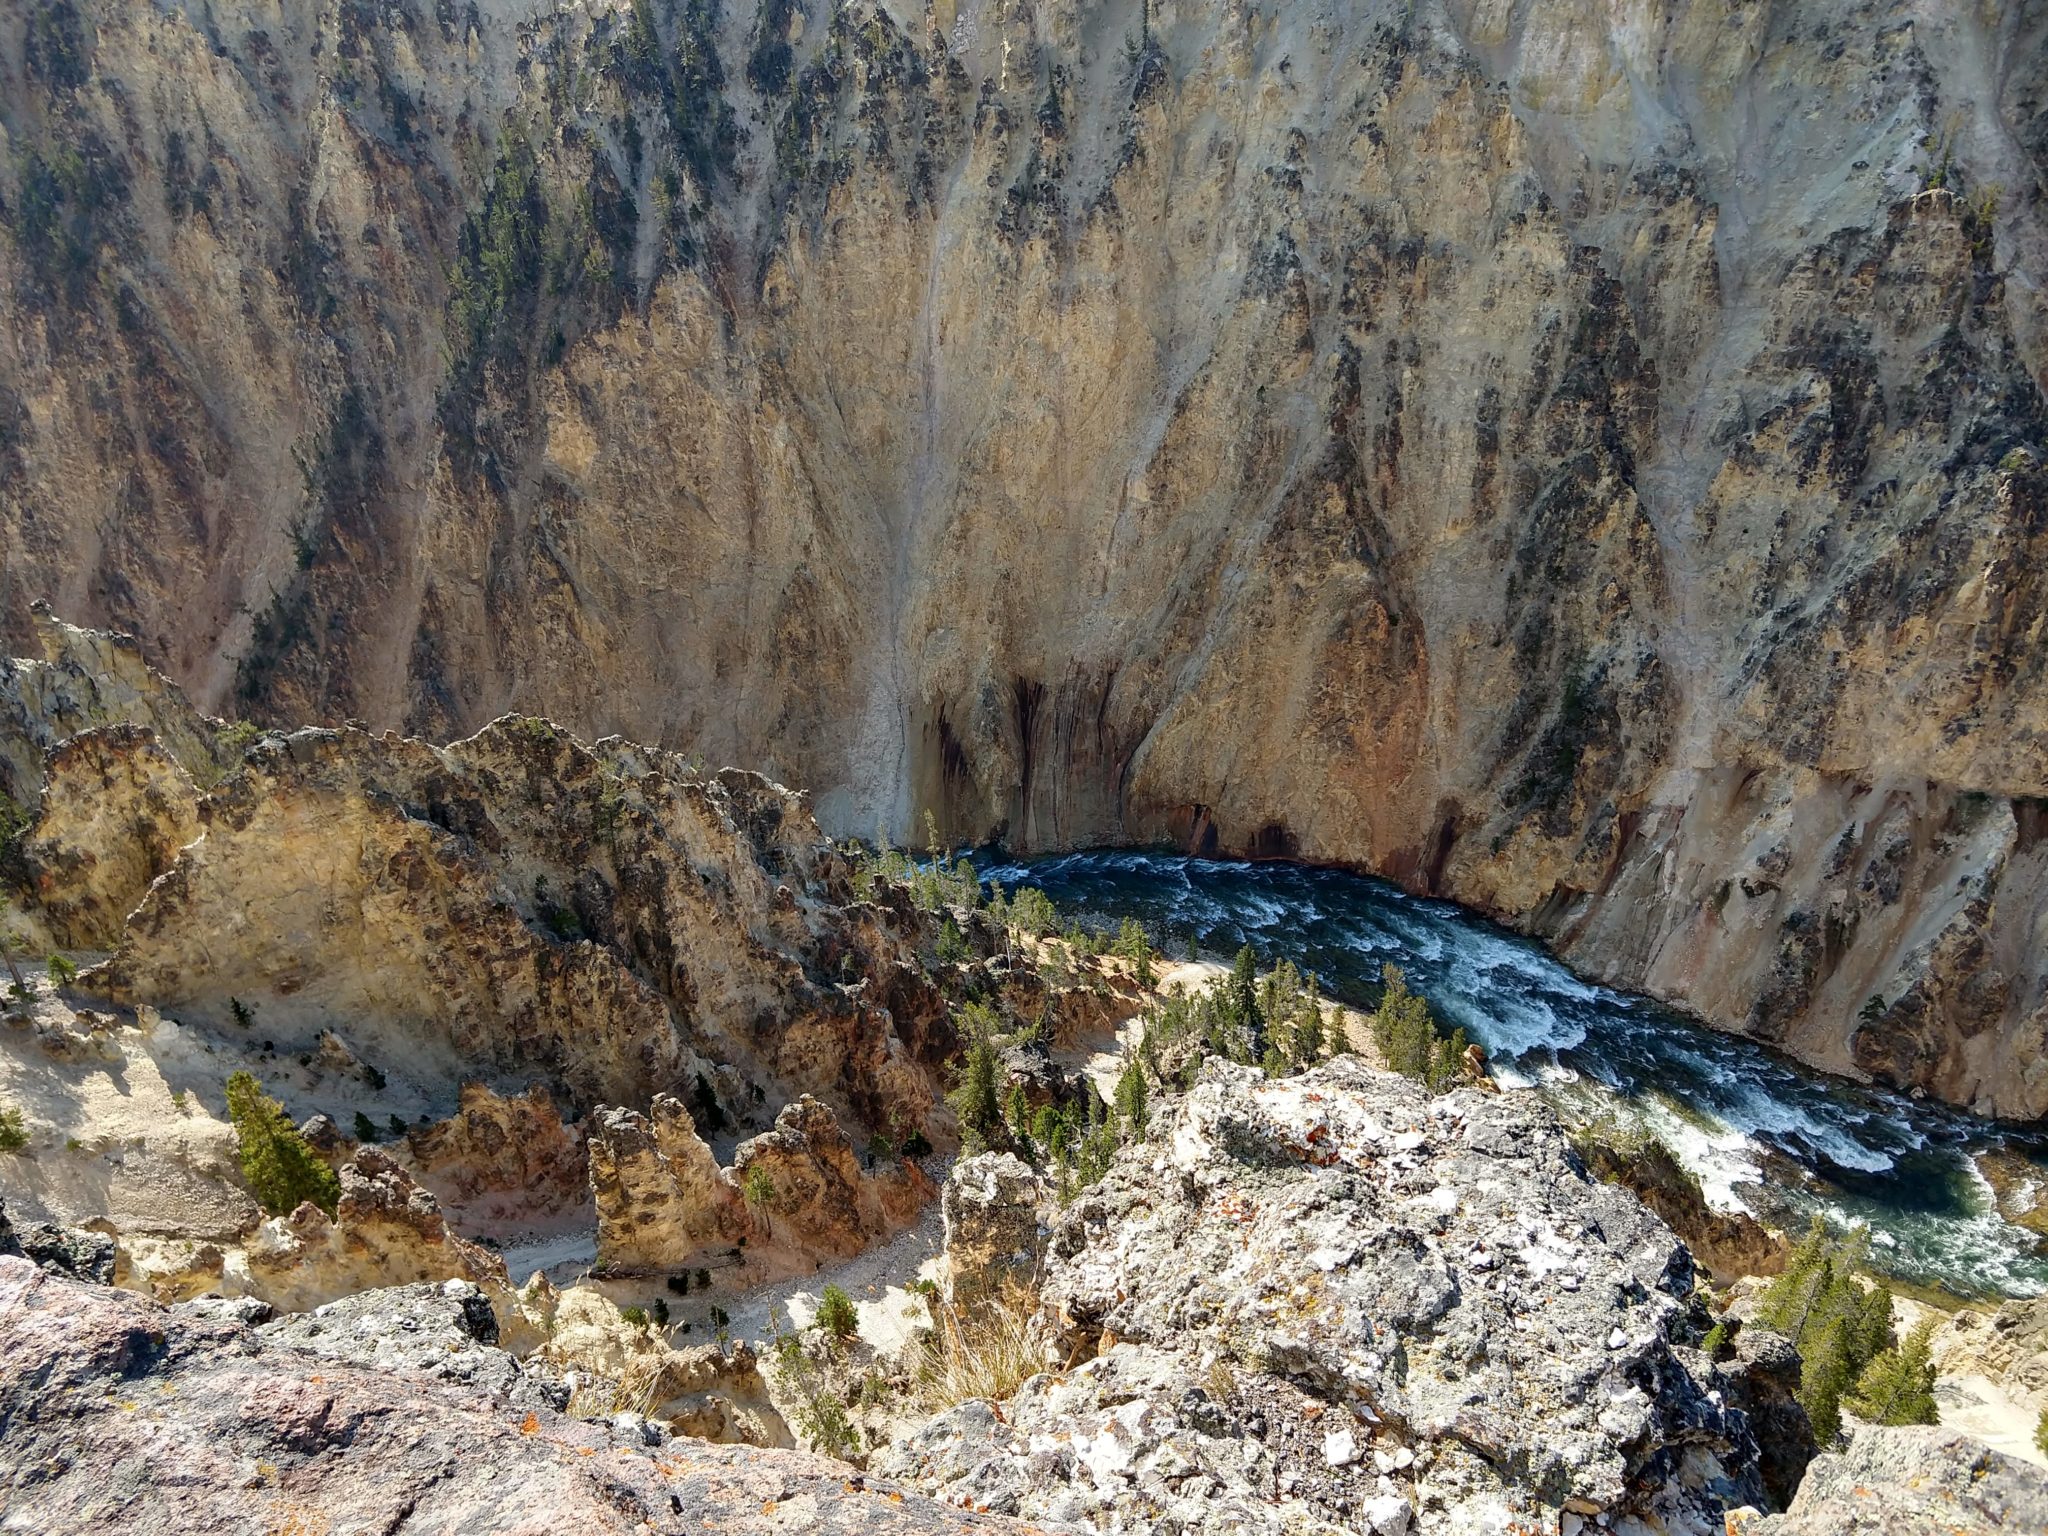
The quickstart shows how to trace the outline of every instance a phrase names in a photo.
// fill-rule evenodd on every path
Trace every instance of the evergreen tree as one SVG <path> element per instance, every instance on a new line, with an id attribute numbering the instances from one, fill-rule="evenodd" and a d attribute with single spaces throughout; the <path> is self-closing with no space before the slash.
<path id="1" fill-rule="evenodd" d="M 1934 1391 L 1937 1371 L 1931 1360 L 1931 1342 L 1935 1320 L 1930 1314 L 1915 1327 L 1900 1348 L 1883 1350 L 1867 1365 L 1844 1401 L 1860 1417 L 1881 1425 L 1932 1424 L 1940 1422 Z"/>
<path id="2" fill-rule="evenodd" d="M 2039 1415 L 2034 1436 L 2034 1444 L 2044 1455 L 2048 1457 L 2048 1407 L 2044 1407 Z"/>
<path id="3" fill-rule="evenodd" d="M 986 1033 L 979 1033 L 970 1047 L 962 1080 L 952 1095 L 953 1104 L 963 1129 L 985 1147 L 998 1133 L 1002 1125 L 1002 1106 L 997 1083 L 997 1063 L 994 1049 Z"/>
<path id="4" fill-rule="evenodd" d="M 1006 1100 L 1005 1116 L 1016 1151 L 1027 1161 L 1036 1162 L 1036 1153 L 1031 1141 L 1032 1113 L 1023 1083 L 1013 1083 Z"/>
<path id="5" fill-rule="evenodd" d="M 1391 1070 L 1418 1081 L 1430 1081 L 1433 1049 L 1436 1042 L 1435 1026 L 1426 1001 L 1408 989 L 1402 969 L 1389 964 L 1382 966 L 1383 995 L 1372 1024 L 1375 1041 Z"/>
<path id="6" fill-rule="evenodd" d="M 1148 1118 L 1148 1093 L 1145 1075 L 1138 1061 L 1134 1058 L 1127 1061 L 1116 1086 L 1115 1095 L 1118 1114 L 1133 1136 L 1141 1137 L 1145 1134 Z"/>
<path id="7" fill-rule="evenodd" d="M 1297 1068 L 1308 1068 L 1317 1064 L 1327 1048 L 1322 1010 L 1317 993 L 1316 979 L 1312 975 L 1308 980 L 1306 991 L 1298 1007 L 1291 1043 L 1291 1059 Z"/>
<path id="8" fill-rule="evenodd" d="M 309 1200 L 332 1217 L 338 1209 L 339 1183 L 335 1172 L 321 1160 L 285 1114 L 282 1104 L 264 1094 L 255 1078 L 246 1071 L 236 1071 L 226 1082 L 227 1108 L 237 1136 L 239 1161 L 246 1179 L 261 1205 L 274 1216 L 288 1213 Z"/>
<path id="9" fill-rule="evenodd" d="M 1241 947 L 1235 959 L 1228 988 L 1228 1006 L 1239 1035 L 1239 1047 L 1242 1053 L 1233 1055 L 1233 1059 L 1245 1062 L 1257 1062 L 1263 1057 L 1266 1046 L 1264 1017 L 1260 1009 L 1257 993 L 1256 958 L 1249 945 Z"/>
<path id="10" fill-rule="evenodd" d="M 815 1320 L 817 1326 L 831 1338 L 840 1341 L 851 1339 L 858 1332 L 858 1316 L 855 1304 L 847 1292 L 836 1284 L 827 1284 L 822 1293 Z"/>
<path id="11" fill-rule="evenodd" d="M 1796 1341 L 1804 1328 L 1815 1292 L 1825 1281 L 1831 1242 L 1820 1218 L 1814 1217 L 1806 1235 L 1795 1247 L 1783 1270 L 1767 1291 L 1760 1308 L 1759 1316 L 1766 1326 Z"/>
<path id="12" fill-rule="evenodd" d="M 1851 1323 L 1839 1317 L 1818 1332 L 1818 1337 L 1802 1349 L 1802 1375 L 1798 1398 L 1805 1409 L 1819 1444 L 1824 1448 L 1833 1443 L 1841 1429 L 1840 1400 L 1855 1378 L 1855 1367 L 1850 1355 Z"/>
<path id="13" fill-rule="evenodd" d="M 365 1113 L 359 1110 L 354 1113 L 354 1136 L 359 1143 L 371 1143 L 378 1140 L 377 1128 Z"/>

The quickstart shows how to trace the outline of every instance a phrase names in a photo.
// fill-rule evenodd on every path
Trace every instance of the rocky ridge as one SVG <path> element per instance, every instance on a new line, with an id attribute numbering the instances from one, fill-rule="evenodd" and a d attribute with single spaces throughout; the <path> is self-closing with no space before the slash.
<path id="1" fill-rule="evenodd" d="M 1134 1145 L 1053 1226 L 1041 1290 L 1066 1367 L 1032 1379 L 999 1409 L 973 1402 L 942 1415 L 881 1458 L 884 1470 L 997 1511 L 1074 1527 L 1167 1533 L 1221 1520 L 1245 1531 L 1488 1531 L 1553 1528 L 1560 1516 L 1669 1530 L 1718 1530 L 1723 1511 L 1764 1501 L 1759 1447 L 1746 1415 L 1729 1404 L 1735 1384 L 1693 1347 L 1704 1330 L 1690 1254 L 1631 1194 L 1591 1178 L 1551 1116 L 1525 1097 L 1464 1090 L 1434 1099 L 1407 1081 L 1346 1058 L 1297 1078 L 1268 1081 L 1250 1069 L 1214 1063 L 1150 1138 Z"/>

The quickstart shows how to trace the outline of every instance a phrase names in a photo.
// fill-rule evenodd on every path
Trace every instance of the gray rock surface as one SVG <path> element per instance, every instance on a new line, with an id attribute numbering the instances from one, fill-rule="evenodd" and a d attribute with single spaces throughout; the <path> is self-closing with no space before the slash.
<path id="1" fill-rule="evenodd" d="M 1723 1511 L 1763 1499 L 1757 1443 L 1697 1352 L 1692 1263 L 1683 1245 L 1627 1192 L 1590 1179 L 1549 1113 L 1527 1096 L 1460 1092 L 1432 1099 L 1414 1085 L 1347 1059 L 1296 1079 L 1269 1081 L 1248 1069 L 1212 1063 L 1200 1083 L 1059 1220 L 1051 1235 L 1043 1295 L 1076 1370 L 1033 1380 L 999 1413 L 972 1403 L 946 1413 L 885 1458 L 884 1468 L 952 1498 L 1035 1519 L 1130 1532 L 1363 1530 L 1496 1533 L 1513 1525 L 1555 1531 L 1561 1512 L 1680 1531 L 1719 1531 Z"/>
<path id="2" fill-rule="evenodd" d="M 523 1363 L 497 1346 L 500 1326 L 490 1301 L 476 1285 L 460 1279 L 364 1291 L 260 1326 L 262 1338 L 323 1358 L 462 1384 L 494 1402 L 511 1406 L 565 1408 L 571 1388 L 554 1377 L 537 1357 Z"/>
<path id="3" fill-rule="evenodd" d="M 947 1300 L 959 1304 L 1014 1284 L 1028 1286 L 1035 1283 L 1046 1234 L 1041 1212 L 1049 1201 L 1045 1184 L 1027 1164 L 1011 1153 L 987 1153 L 955 1162 L 942 1196 Z"/>
<path id="4" fill-rule="evenodd" d="M 97 1232 L 38 1221 L 10 1222 L 4 1206 L 0 1204 L 0 1255 L 22 1256 L 44 1269 L 101 1284 L 111 1283 L 116 1265 L 116 1246 L 113 1239 Z"/>
<path id="5" fill-rule="evenodd" d="M 0 1257 L 0 1522 L 9 1531 L 167 1536 L 361 1532 L 644 1533 L 737 1536 L 1025 1536 L 1023 1526 L 945 1507 L 821 1457 L 676 1439 L 652 1445 L 643 1421 L 577 1422 L 544 1407 L 499 1402 L 468 1381 L 419 1369 L 431 1348 L 488 1351 L 456 1318 L 477 1322 L 461 1297 L 409 1286 L 401 1297 L 354 1297 L 367 1312 L 330 1311 L 317 1333 L 306 1318 L 265 1330 L 158 1306 L 133 1294 L 52 1275 L 16 1257 Z M 359 1324 L 381 1311 L 409 1341 L 393 1348 L 381 1325 L 355 1331 L 332 1324 L 349 1315 Z M 367 1336 L 384 1369 L 361 1364 L 354 1344 Z"/>
<path id="6" fill-rule="evenodd" d="M 1899 1536 L 1922 1532 L 1936 1536 L 2011 1536 L 2048 1531 L 2048 1477 L 2037 1467 L 1991 1449 L 1956 1432 L 1932 1426 L 1859 1428 L 1845 1451 L 1816 1457 L 1790 1508 L 1781 1516 L 1733 1522 L 1734 1536 Z"/>

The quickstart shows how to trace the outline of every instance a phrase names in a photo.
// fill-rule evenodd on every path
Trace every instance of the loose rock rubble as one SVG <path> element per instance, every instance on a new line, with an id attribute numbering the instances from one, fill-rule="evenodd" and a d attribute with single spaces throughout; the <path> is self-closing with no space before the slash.
<path id="1" fill-rule="evenodd" d="M 1268 1081 L 1248 1069 L 1212 1063 L 1195 1089 L 1067 1211 L 1052 1233 L 1043 1295 L 1074 1371 L 1036 1378 L 1000 1411 L 971 1403 L 940 1417 L 882 1463 L 923 1486 L 1012 1514 L 1157 1535 L 1218 1526 L 1254 1532 L 1555 1529 L 1560 1516 L 1674 1531 L 1718 1531 L 1723 1511 L 1762 1499 L 1758 1449 L 1748 1424 L 1687 1340 L 1697 1336 L 1691 1259 L 1676 1237 L 1629 1194 L 1590 1178 L 1547 1111 L 1525 1097 L 1462 1092 L 1432 1099 L 1412 1084 L 1347 1059 L 1295 1079 Z"/>

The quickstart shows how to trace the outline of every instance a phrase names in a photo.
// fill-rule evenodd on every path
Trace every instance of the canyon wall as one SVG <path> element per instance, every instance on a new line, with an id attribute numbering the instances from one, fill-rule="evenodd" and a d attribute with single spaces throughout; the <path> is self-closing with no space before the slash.
<path id="1" fill-rule="evenodd" d="M 2048 403 L 2048 14 L 2030 5 L 1902 0 L 1331 0 L 1327 3 L 825 0 L 231 0 L 153 5 L 5 0 L 0 32 L 0 635 L 19 650 L 33 601 L 127 631 L 205 707 L 282 723 L 351 718 L 447 739 L 515 708 L 809 785 L 828 830 L 904 834 L 930 809 L 950 835 L 1033 849 L 1132 841 L 1349 862 L 1500 913 L 1585 967 L 1841 1067 L 2009 1116 L 2048 1113 L 2048 686 Z"/>

